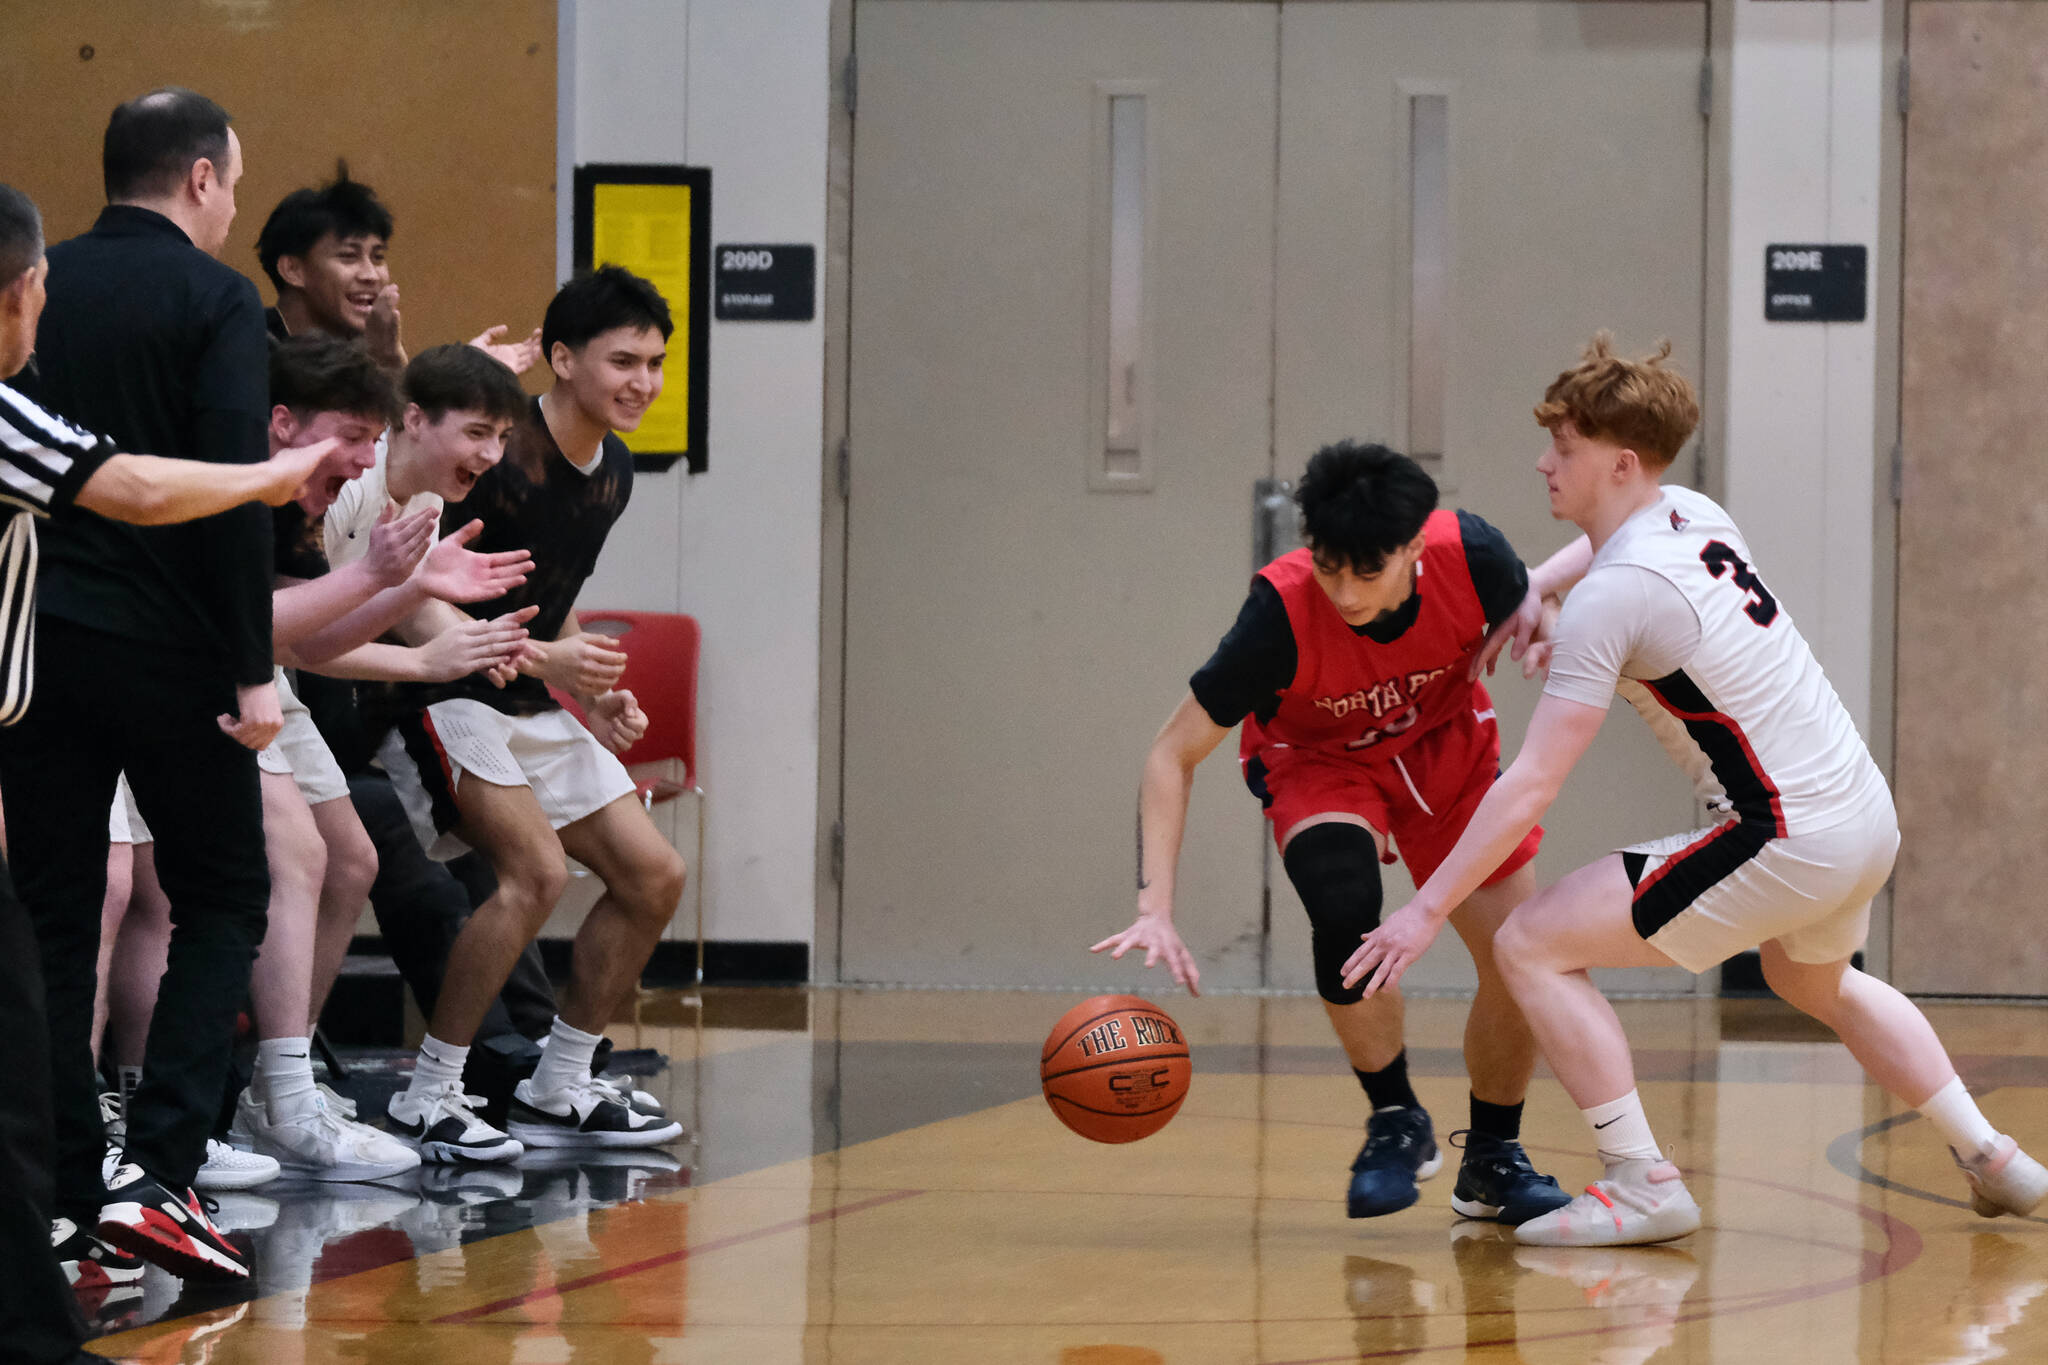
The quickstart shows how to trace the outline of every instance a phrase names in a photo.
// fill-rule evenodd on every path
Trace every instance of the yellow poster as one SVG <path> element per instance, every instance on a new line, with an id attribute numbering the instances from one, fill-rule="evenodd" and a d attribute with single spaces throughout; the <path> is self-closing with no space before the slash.
<path id="1" fill-rule="evenodd" d="M 674 326 L 668 348 L 663 392 L 646 413 L 637 431 L 623 436 L 635 454 L 690 454 L 691 368 L 690 361 L 693 186 L 679 184 L 598 184 L 592 188 L 592 260 L 596 265 L 617 264 L 651 281 L 667 301 Z"/>

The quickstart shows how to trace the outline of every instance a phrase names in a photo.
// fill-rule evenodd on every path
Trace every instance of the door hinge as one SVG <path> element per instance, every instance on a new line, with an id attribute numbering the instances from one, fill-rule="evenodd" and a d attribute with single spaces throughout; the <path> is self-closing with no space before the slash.
<path id="1" fill-rule="evenodd" d="M 842 103 L 847 116 L 853 116 L 857 111 L 857 55 L 850 50 L 843 61 L 841 74 L 842 88 Z"/>
<path id="2" fill-rule="evenodd" d="M 843 887 L 845 867 L 845 827 L 843 818 L 835 821 L 830 831 L 829 846 L 829 869 L 833 885 Z"/>
<path id="3" fill-rule="evenodd" d="M 1899 59 L 1895 91 L 1895 100 L 1897 112 L 1903 117 L 1910 112 L 1910 79 L 1909 58 L 1903 54 Z"/>
<path id="4" fill-rule="evenodd" d="M 1902 506 L 1904 469 L 1903 440 L 1894 442 L 1890 457 L 1890 495 L 1893 506 Z"/>
<path id="5" fill-rule="evenodd" d="M 837 446 L 835 460 L 835 480 L 838 499 L 843 503 L 850 501 L 850 439 L 842 434 Z"/>
<path id="6" fill-rule="evenodd" d="M 1714 77 L 1712 57 L 1704 57 L 1701 62 L 1698 78 L 1697 95 L 1697 105 L 1699 116 L 1705 119 L 1711 117 L 1714 89 Z"/>

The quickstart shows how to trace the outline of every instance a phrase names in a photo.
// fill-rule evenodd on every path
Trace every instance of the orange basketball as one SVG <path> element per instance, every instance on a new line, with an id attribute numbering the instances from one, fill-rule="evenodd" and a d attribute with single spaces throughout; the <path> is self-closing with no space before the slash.
<path id="1" fill-rule="evenodd" d="M 1176 1023 L 1163 1010 L 1138 996 L 1094 996 L 1066 1012 L 1052 1028 L 1041 1055 L 1041 1078 L 1046 1101 L 1064 1124 L 1083 1137 L 1105 1144 L 1139 1140 L 1159 1130 L 1174 1116 L 1187 1095 L 1191 1077 L 1190 1051 Z"/>

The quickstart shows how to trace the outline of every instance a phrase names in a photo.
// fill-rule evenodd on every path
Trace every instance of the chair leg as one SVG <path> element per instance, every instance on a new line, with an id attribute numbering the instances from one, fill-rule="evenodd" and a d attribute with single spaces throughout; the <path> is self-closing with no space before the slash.
<path id="1" fill-rule="evenodd" d="M 346 1078 L 350 1074 L 336 1054 L 320 1029 L 315 1026 L 311 1038 L 313 1045 L 325 1062 L 332 1078 L 338 1082 Z"/>
<path id="2" fill-rule="evenodd" d="M 695 927 L 696 943 L 695 984 L 700 988 L 704 985 L 706 945 L 704 923 L 704 906 L 705 886 L 704 877 L 706 817 L 707 800 L 703 787 L 692 788 L 697 810 L 697 841 L 695 875 Z"/>

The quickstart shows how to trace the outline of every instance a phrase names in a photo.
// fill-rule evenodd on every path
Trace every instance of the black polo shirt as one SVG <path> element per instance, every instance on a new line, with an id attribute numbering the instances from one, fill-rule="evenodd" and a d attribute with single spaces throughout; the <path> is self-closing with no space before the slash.
<path id="1" fill-rule="evenodd" d="M 147 208 L 109 205 L 88 233 L 49 248 L 48 302 L 37 333 L 35 362 L 14 385 L 43 406 L 88 430 L 107 434 L 119 449 L 226 463 L 257 463 L 268 456 L 268 367 L 263 307 L 249 279 L 197 248 L 176 224 Z M 269 509 L 255 503 L 195 522 L 163 527 L 130 526 L 82 511 L 42 528 L 39 612 L 159 648 L 216 657 L 237 685 L 254 685 L 271 678 L 271 521 Z"/>

